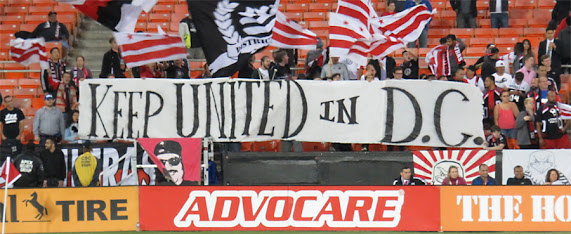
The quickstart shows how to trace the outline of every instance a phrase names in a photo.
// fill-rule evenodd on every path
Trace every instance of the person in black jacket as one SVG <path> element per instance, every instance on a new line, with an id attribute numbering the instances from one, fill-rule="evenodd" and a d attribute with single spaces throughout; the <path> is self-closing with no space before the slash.
<path id="1" fill-rule="evenodd" d="M 30 141 L 26 146 L 24 152 L 17 156 L 13 161 L 14 165 L 19 172 L 21 176 L 13 185 L 18 188 L 33 187 L 41 187 L 43 183 L 44 179 L 44 170 L 42 162 L 35 152 L 35 145 L 33 141 Z"/>
<path id="2" fill-rule="evenodd" d="M 545 36 L 546 40 L 540 42 L 538 50 L 538 61 L 542 66 L 541 61 L 542 63 L 541 57 L 546 54 L 550 56 L 551 60 L 551 69 L 558 72 L 561 68 L 561 60 L 560 55 L 562 52 L 561 50 L 566 46 L 562 46 L 563 42 L 559 40 L 554 38 L 555 31 L 555 27 L 551 24 L 546 30 Z"/>
<path id="3" fill-rule="evenodd" d="M 509 6 L 508 0 L 489 0 L 489 10 L 491 14 L 490 18 L 491 22 L 491 27 L 494 28 L 508 28 L 509 26 L 508 8 Z"/>
<path id="4" fill-rule="evenodd" d="M 119 48 L 117 42 L 116 44 L 115 38 L 110 38 L 109 41 L 111 48 L 109 51 L 104 54 L 101 71 L 100 78 L 106 78 L 112 75 L 116 78 L 125 78 L 124 71 L 125 73 L 125 65 L 120 54 Z"/>
<path id="5" fill-rule="evenodd" d="M 45 175 L 43 183 L 43 187 L 63 187 L 64 183 L 63 182 L 66 176 L 66 166 L 63 152 L 57 148 L 54 139 L 48 138 L 45 143 L 45 150 L 40 153 L 40 157 L 43 163 Z"/>
<path id="6" fill-rule="evenodd" d="M 451 6 L 457 15 L 456 19 L 458 28 L 476 28 L 476 19 L 477 15 L 476 0 L 450 0 Z"/>
<path id="7" fill-rule="evenodd" d="M 518 165 L 515 167 L 514 168 L 514 177 L 510 178 L 508 178 L 507 183 L 507 185 L 532 185 L 532 183 L 530 179 L 526 178 L 524 178 L 524 171 L 522 166 Z"/>
<path id="8" fill-rule="evenodd" d="M 403 167 L 400 173 L 401 176 L 400 177 L 395 179 L 393 183 L 393 185 L 426 185 L 426 183 L 420 179 L 416 178 L 412 176 L 411 168 L 407 166 L 406 166 L 404 167 Z"/>
<path id="9" fill-rule="evenodd" d="M 486 58 L 484 60 L 482 67 L 481 73 L 481 77 L 485 79 L 485 78 L 493 75 L 496 71 L 496 62 L 498 61 L 499 57 L 499 49 L 494 47 L 490 51 L 490 55 Z"/>

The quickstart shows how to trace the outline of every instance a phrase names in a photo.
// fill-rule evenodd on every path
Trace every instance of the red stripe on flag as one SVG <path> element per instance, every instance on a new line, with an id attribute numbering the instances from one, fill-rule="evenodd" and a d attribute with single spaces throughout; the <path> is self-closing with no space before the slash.
<path id="1" fill-rule="evenodd" d="M 388 30 L 393 31 L 405 23 L 409 20 L 415 15 L 425 10 L 427 10 L 427 8 L 423 6 L 420 6 L 410 12 L 403 17 L 393 22 L 392 23 L 381 28 L 384 32 L 384 30 Z M 394 16 L 395 15 L 391 16 L 394 17 Z"/>
<path id="2" fill-rule="evenodd" d="M 183 48 L 178 47 L 175 47 L 171 48 L 158 51 L 155 51 L 147 53 L 134 55 L 125 56 L 123 57 L 126 63 L 136 63 L 148 60 L 152 60 L 157 59 L 164 58 L 175 55 L 180 54 L 185 54 L 186 56 L 186 50 Z"/>
<path id="3" fill-rule="evenodd" d="M 292 38 L 286 37 L 280 34 L 275 33 L 275 30 L 272 36 L 272 40 L 274 40 L 284 44 L 291 45 L 315 45 L 317 42 L 317 40 L 315 39 L 299 38 Z"/>
<path id="4" fill-rule="evenodd" d="M 309 38 L 316 38 L 315 36 L 307 34 L 302 31 L 297 30 L 293 28 L 288 25 L 282 23 L 278 21 L 276 21 L 275 28 L 280 30 L 286 33 L 290 33 L 288 34 L 303 36 Z M 274 34 L 276 33 L 274 30 Z"/>
<path id="5" fill-rule="evenodd" d="M 182 39 L 181 41 L 180 37 L 175 37 L 165 36 L 165 38 L 151 40 L 147 40 L 141 41 L 134 43 L 124 43 L 122 44 L 122 48 L 124 52 L 128 51 L 132 51 L 139 50 L 155 46 L 162 45 L 174 45 L 178 43 L 182 43 Z"/>

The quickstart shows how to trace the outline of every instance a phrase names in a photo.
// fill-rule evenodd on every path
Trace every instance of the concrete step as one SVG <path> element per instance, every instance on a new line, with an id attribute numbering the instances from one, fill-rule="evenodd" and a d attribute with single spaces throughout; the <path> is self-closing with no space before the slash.
<path id="1" fill-rule="evenodd" d="M 99 41 L 100 40 L 108 42 L 108 39 L 112 37 L 113 35 L 111 32 L 107 31 L 82 31 L 84 32 L 80 33 L 79 38 L 82 40 L 89 40 L 91 41 L 95 40 Z"/>
<path id="2" fill-rule="evenodd" d="M 109 50 L 110 46 L 108 39 L 92 40 L 85 40 L 81 39 L 83 40 L 79 40 L 77 44 L 78 49 L 85 48 L 94 49 L 101 50 L 99 49 Z"/>

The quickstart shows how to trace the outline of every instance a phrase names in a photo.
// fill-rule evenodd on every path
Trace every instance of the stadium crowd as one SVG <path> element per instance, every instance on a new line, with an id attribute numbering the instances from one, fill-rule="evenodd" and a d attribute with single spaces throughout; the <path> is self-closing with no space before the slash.
<path id="1" fill-rule="evenodd" d="M 474 64 L 466 64 L 461 54 L 468 46 L 453 33 L 441 39 L 440 51 L 447 54 L 447 71 L 441 72 L 436 69 L 431 73 L 421 73 L 418 55 L 414 53 L 417 43 L 410 43 L 397 60 L 389 56 L 378 59 L 370 59 L 365 67 L 355 67 L 349 59 L 329 56 L 323 42 L 318 39 L 317 48 L 308 52 L 302 69 L 296 69 L 298 62 L 296 50 L 276 49 L 271 56 L 261 56 L 259 67 L 253 54 L 248 64 L 240 69 L 238 77 L 257 79 L 266 81 L 284 79 L 306 79 L 327 82 L 343 80 L 358 80 L 369 82 L 392 79 L 397 80 L 423 79 L 435 82 L 461 82 L 476 86 L 483 92 L 484 127 L 488 136 L 484 148 L 489 150 L 516 149 L 538 149 L 571 148 L 567 131 L 571 126 L 571 121 L 562 119 L 557 103 L 569 103 L 558 94 L 563 76 L 568 76 L 571 63 L 571 12 L 567 1 L 559 1 L 545 32 L 545 40 L 536 45 L 526 39 L 515 44 L 512 52 L 502 51 L 492 43 L 486 47 L 486 54 Z M 48 22 L 40 24 L 28 37 L 43 37 L 48 41 L 63 41 L 63 51 L 56 47 L 50 50 L 49 68 L 42 73 L 41 81 L 46 105 L 35 113 L 33 128 L 34 140 L 46 148 L 38 156 L 31 142 L 22 151 L 23 112 L 13 105 L 14 97 L 4 96 L 5 108 L 0 111 L 0 120 L 2 128 L 2 146 L 17 156 L 14 161 L 21 173 L 32 175 L 32 179 L 20 180 L 16 186 L 29 187 L 62 187 L 65 174 L 62 152 L 55 146 L 59 143 L 84 143 L 78 136 L 79 81 L 95 78 L 82 56 L 74 57 L 75 65 L 72 69 L 67 63 L 69 33 L 64 24 L 58 23 L 56 12 L 50 12 Z M 104 55 L 99 78 L 191 78 L 188 59 L 184 59 L 147 65 L 130 69 L 126 67 L 115 39 L 111 37 L 109 51 Z M 74 170 L 78 185 L 85 186 L 97 185 L 98 164 L 90 153 L 91 146 L 87 142 L 85 154 L 79 157 L 82 163 L 76 163 Z M 467 1 L 449 0 L 457 16 L 457 27 L 476 28 L 476 0 Z M 196 42 L 196 29 L 190 16 L 181 20 L 180 34 L 189 48 L 189 59 L 203 59 L 204 55 L 200 52 L 200 43 Z M 509 12 L 507 0 L 490 0 L 491 24 L 495 29 L 509 27 L 508 16 Z M 385 15 L 389 15 L 418 4 L 430 5 L 429 0 L 412 0 L 400 1 L 388 0 Z M 444 184 L 464 184 L 466 183 L 451 166 Z M 479 184 L 495 184 L 494 179 L 487 176 L 487 165 L 480 165 Z M 410 168 L 405 168 L 396 184 L 414 184 L 420 182 L 410 180 Z M 283 142 L 282 151 L 302 151 L 301 142 Z M 427 48 L 428 24 L 417 42 L 420 48 Z M 509 179 L 515 184 L 527 184 L 518 173 L 521 168 L 515 167 L 515 177 Z M 354 150 L 350 145 L 334 144 L 332 151 Z M 198 78 L 211 78 L 208 66 L 204 64 L 204 72 Z M 226 150 L 239 151 L 240 147 L 234 143 L 226 145 Z M 558 180 L 548 174 L 545 180 L 551 183 Z M 533 47 L 539 47 L 537 56 L 532 51 Z M 403 150 L 403 147 L 390 147 L 391 150 Z M 367 151 L 369 146 L 363 145 L 362 150 Z M 31 162 L 23 165 L 22 160 Z"/>

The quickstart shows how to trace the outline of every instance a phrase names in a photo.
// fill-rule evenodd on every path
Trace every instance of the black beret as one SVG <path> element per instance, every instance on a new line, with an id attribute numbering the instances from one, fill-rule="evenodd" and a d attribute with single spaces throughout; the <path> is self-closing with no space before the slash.
<path id="1" fill-rule="evenodd" d="M 182 150 L 181 146 L 178 142 L 174 141 L 163 141 L 156 145 L 154 152 L 155 155 L 157 156 L 161 154 L 173 153 L 174 154 L 181 155 L 181 150 Z"/>

